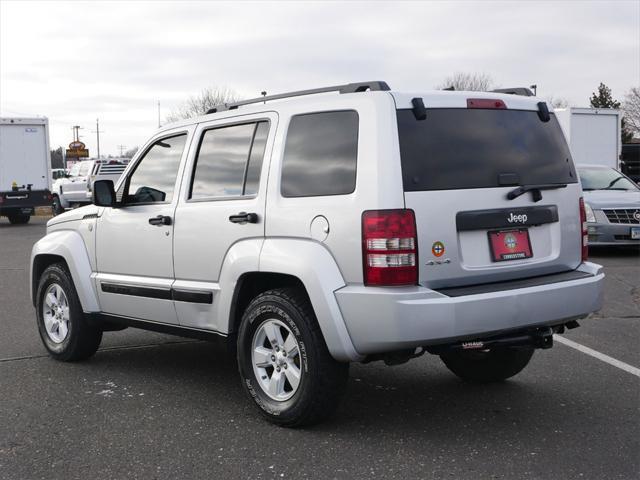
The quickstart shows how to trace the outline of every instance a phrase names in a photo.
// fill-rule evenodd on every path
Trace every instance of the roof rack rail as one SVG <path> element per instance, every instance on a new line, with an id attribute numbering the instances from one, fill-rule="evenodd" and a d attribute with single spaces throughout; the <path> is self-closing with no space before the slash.
<path id="1" fill-rule="evenodd" d="M 523 87 L 517 87 L 513 88 L 503 88 L 491 90 L 491 92 L 508 94 L 524 96 L 534 96 L 534 94 L 529 88 Z"/>
<path id="2" fill-rule="evenodd" d="M 337 91 L 341 94 L 365 92 L 366 91 L 388 91 L 391 89 L 385 81 L 371 81 L 369 82 L 360 82 L 314 89 L 296 91 L 280 94 L 266 96 L 218 105 L 210 109 L 206 113 L 208 114 L 235 109 L 241 106 L 273 100 Z"/>

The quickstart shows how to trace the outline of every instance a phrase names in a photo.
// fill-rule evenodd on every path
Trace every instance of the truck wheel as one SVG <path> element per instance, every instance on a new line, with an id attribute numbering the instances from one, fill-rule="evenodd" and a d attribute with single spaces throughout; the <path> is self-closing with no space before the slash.
<path id="1" fill-rule="evenodd" d="M 58 196 L 54 195 L 53 199 L 52 208 L 52 212 L 53 216 L 56 216 L 62 214 L 66 210 L 62 207 L 61 202 Z"/>
<path id="2" fill-rule="evenodd" d="M 38 328 L 43 344 L 53 358 L 62 361 L 74 361 L 89 358 L 98 350 L 102 337 L 102 331 L 92 327 L 86 322 L 83 311 L 70 275 L 63 264 L 52 264 L 41 275 L 36 296 L 36 308 Z"/>
<path id="3" fill-rule="evenodd" d="M 348 376 L 349 363 L 336 362 L 329 353 L 311 305 L 305 296 L 295 289 L 276 289 L 259 294 L 247 307 L 242 318 L 237 341 L 237 359 L 243 387 L 268 420 L 280 426 L 295 427 L 316 423 L 326 418 L 335 411 L 344 392 Z"/>
<path id="4" fill-rule="evenodd" d="M 486 351 L 468 351 L 454 352 L 441 355 L 442 361 L 452 372 L 465 381 L 480 383 L 486 383 L 502 381 L 519 373 L 527 366 L 534 352 L 532 348 L 514 348 Z"/>
<path id="5" fill-rule="evenodd" d="M 15 214 L 13 215 L 9 215 L 8 218 L 11 224 L 26 224 L 28 223 L 30 219 L 30 215 L 28 214 Z"/>

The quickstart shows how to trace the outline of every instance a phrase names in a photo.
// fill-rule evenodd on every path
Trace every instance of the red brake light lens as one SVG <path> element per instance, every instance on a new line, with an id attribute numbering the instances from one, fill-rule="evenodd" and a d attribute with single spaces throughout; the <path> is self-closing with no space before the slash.
<path id="1" fill-rule="evenodd" d="M 467 100 L 467 108 L 486 109 L 507 109 L 506 105 L 503 100 L 497 99 L 475 99 L 471 98 Z"/>
<path id="2" fill-rule="evenodd" d="M 581 257 L 583 262 L 588 261 L 588 228 L 587 223 L 586 212 L 584 204 L 584 199 L 580 196 L 579 203 L 580 212 L 581 232 L 581 250 L 582 254 Z"/>
<path id="3" fill-rule="evenodd" d="M 375 210 L 365 211 L 362 216 L 362 240 L 364 283 L 371 286 L 386 286 L 415 285 L 418 281 L 418 258 L 416 226 L 414 212 L 408 209 L 400 209 L 396 210 Z"/>

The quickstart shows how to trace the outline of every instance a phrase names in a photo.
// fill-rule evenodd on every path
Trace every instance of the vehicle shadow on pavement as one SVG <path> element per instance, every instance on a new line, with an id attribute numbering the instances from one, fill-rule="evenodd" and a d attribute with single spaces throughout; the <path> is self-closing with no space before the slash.
<path id="1" fill-rule="evenodd" d="M 326 423 L 305 430 L 310 431 L 354 434 L 358 431 L 376 429 L 395 434 L 399 431 L 454 440 L 456 436 L 469 434 L 476 430 L 492 429 L 506 435 L 518 435 L 522 429 L 533 431 L 540 429 L 541 415 L 562 430 L 567 421 L 565 413 L 577 403 L 591 415 L 599 410 L 599 398 L 576 396 L 572 377 L 559 376 L 536 363 L 536 356 L 525 372 L 510 380 L 495 384 L 481 385 L 462 382 L 445 368 L 437 357 L 428 355 L 404 365 L 389 368 L 380 362 L 352 365 L 346 394 L 336 415 Z M 234 358 L 223 345 L 197 341 L 179 341 L 142 348 L 103 349 L 89 362 L 72 365 L 83 370 L 82 375 L 96 378 L 92 381 L 111 382 L 142 392 L 157 405 L 179 403 L 189 398 L 189 407 L 205 415 L 207 409 L 219 416 L 221 412 L 232 417 L 243 417 L 254 424 L 258 415 L 242 390 Z M 603 427 L 609 420 L 607 415 L 602 415 Z M 545 363 L 549 360 L 544 357 L 540 361 Z M 264 427 L 272 427 L 264 421 Z"/>

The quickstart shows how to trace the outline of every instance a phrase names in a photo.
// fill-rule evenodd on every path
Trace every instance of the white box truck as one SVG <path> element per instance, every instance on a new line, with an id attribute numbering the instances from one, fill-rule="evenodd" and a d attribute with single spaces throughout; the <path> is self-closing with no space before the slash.
<path id="1" fill-rule="evenodd" d="M 51 189 L 50 159 L 48 119 L 44 117 L 30 118 L 23 118 L 15 117 L 7 118 L 1 117 L 0 122 L 0 216 L 6 216 L 12 224 L 23 224 L 28 222 L 36 207 L 51 205 L 52 200 Z"/>
<path id="2" fill-rule="evenodd" d="M 556 116 L 565 134 L 575 163 L 580 164 L 603 165 L 618 169 L 620 165 L 621 143 L 621 116 L 619 110 L 611 109 L 579 108 L 573 108 L 555 109 Z"/>

